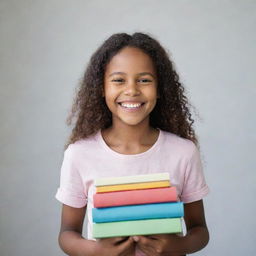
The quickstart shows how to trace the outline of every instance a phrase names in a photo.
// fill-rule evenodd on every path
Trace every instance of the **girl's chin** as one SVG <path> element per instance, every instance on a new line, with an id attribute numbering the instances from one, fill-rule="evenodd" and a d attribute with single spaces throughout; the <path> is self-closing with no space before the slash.
<path id="1" fill-rule="evenodd" d="M 119 118 L 119 121 L 123 123 L 123 125 L 132 126 L 136 126 L 140 125 L 144 122 L 147 122 L 148 124 L 148 119 L 147 117 L 145 118 Z"/>

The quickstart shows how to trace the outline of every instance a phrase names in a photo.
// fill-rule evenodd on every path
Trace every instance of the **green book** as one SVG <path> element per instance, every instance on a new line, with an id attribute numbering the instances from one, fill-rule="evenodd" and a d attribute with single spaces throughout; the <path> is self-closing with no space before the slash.
<path id="1" fill-rule="evenodd" d="M 122 221 L 117 222 L 99 223 L 93 223 L 93 237 L 96 238 L 118 237 L 121 236 L 144 235 L 160 234 L 173 233 L 178 233 L 182 232 L 181 218 L 165 218 L 161 219 L 150 219 L 144 220 Z"/>

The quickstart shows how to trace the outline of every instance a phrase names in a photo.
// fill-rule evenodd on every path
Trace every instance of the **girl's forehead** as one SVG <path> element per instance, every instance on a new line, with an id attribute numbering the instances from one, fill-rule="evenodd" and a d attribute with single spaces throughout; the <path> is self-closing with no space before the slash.
<path id="1" fill-rule="evenodd" d="M 123 72 L 127 71 L 126 70 L 142 72 L 151 72 L 155 73 L 155 70 L 153 62 L 149 56 L 141 50 L 138 48 L 130 47 L 126 47 L 121 50 L 114 56 L 112 58 L 108 64 L 106 68 L 106 72 L 114 71 L 112 70 L 117 70 Z"/>

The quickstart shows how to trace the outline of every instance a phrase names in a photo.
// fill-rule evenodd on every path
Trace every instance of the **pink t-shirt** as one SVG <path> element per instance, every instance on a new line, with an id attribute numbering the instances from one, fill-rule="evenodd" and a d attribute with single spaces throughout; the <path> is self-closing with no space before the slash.
<path id="1" fill-rule="evenodd" d="M 172 185 L 176 187 L 180 201 L 187 203 L 199 200 L 208 194 L 209 190 L 204 177 L 199 151 L 193 142 L 187 139 L 182 138 L 174 134 L 160 130 L 158 138 L 154 145 L 145 152 L 132 155 L 124 155 L 112 150 L 105 142 L 100 131 L 86 139 L 82 139 L 68 146 L 64 153 L 64 157 L 61 169 L 60 186 L 56 194 L 56 198 L 62 203 L 72 207 L 79 208 L 83 207 L 87 205 L 88 218 L 87 229 L 87 239 L 93 239 L 92 234 L 92 219 L 93 195 L 95 192 L 94 180 L 103 177 L 109 177 L 156 173 L 159 172 L 166 172 L 170 173 L 170 180 Z M 140 252 L 135 255 L 143 255 Z"/>

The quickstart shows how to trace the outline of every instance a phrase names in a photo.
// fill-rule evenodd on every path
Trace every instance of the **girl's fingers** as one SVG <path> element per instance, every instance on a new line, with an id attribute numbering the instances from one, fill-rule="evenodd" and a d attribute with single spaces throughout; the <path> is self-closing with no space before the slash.
<path id="1" fill-rule="evenodd" d="M 153 248 L 143 245 L 138 245 L 139 249 L 148 256 L 155 256 L 155 253 L 154 255 L 155 251 L 153 249 Z"/>
<path id="2" fill-rule="evenodd" d="M 126 237 L 116 237 L 114 238 L 106 238 L 100 239 L 98 240 L 99 250 L 101 255 L 105 255 L 122 256 L 134 256 L 135 252 L 135 244 L 132 238 Z"/>
<path id="3" fill-rule="evenodd" d="M 147 236 L 147 238 L 155 240 L 159 239 L 155 236 L 149 235 L 151 236 Z"/>
<path id="4" fill-rule="evenodd" d="M 118 244 L 128 239 L 128 237 L 115 237 L 111 238 L 103 238 L 99 240 L 104 243 L 108 243 L 113 245 Z"/>
<path id="5" fill-rule="evenodd" d="M 153 255 L 157 255 L 161 252 L 159 244 L 159 241 L 157 239 L 145 236 L 139 236 L 137 237 L 133 237 L 133 239 L 137 240 L 137 243 L 140 249 L 146 254 L 150 256 Z"/>
<path id="6" fill-rule="evenodd" d="M 153 242 L 151 241 L 156 239 L 153 239 L 149 238 L 151 237 L 141 236 L 133 236 L 132 238 L 135 242 L 139 242 L 141 244 L 145 245 L 149 244 L 149 245 Z"/>
<path id="7" fill-rule="evenodd" d="M 118 245 L 116 247 L 118 254 L 119 255 L 130 255 L 131 252 L 135 251 L 135 245 L 134 240 L 130 237 L 128 238 Z"/>
<path id="8" fill-rule="evenodd" d="M 122 243 L 130 238 L 128 237 L 118 237 L 114 238 L 114 243 L 117 244 Z"/>

